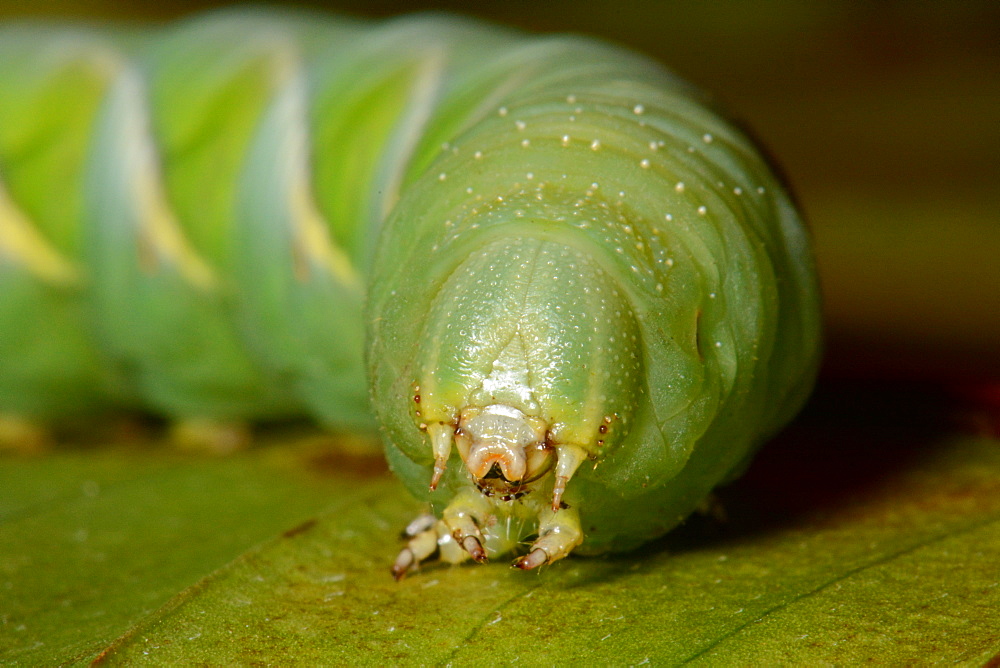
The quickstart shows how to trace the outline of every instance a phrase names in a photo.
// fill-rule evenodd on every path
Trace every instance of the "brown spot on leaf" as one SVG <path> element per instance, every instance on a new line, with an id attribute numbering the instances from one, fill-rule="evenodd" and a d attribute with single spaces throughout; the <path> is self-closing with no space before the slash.
<path id="1" fill-rule="evenodd" d="M 317 523 L 317 519 L 310 519 L 297 526 L 283 532 L 282 535 L 285 538 L 291 538 L 304 533 L 313 528 Z"/>
<path id="2" fill-rule="evenodd" d="M 380 476 L 388 473 L 388 466 L 380 450 L 369 453 L 350 452 L 341 450 L 327 450 L 312 455 L 307 460 L 307 468 L 315 473 L 326 476 L 361 478 L 367 478 Z"/>

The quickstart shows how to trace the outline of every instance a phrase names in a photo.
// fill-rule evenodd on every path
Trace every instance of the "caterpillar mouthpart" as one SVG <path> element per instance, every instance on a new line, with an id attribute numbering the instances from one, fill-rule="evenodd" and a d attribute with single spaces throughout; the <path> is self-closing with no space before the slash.
<path id="1" fill-rule="evenodd" d="M 525 484 L 538 478 L 551 467 L 551 449 L 544 446 L 549 424 L 538 418 L 529 417 L 516 408 L 500 404 L 495 404 L 481 408 L 467 408 L 462 413 L 456 444 L 467 469 L 481 490 L 489 489 L 501 492 L 515 493 Z M 500 477 L 493 474 L 498 469 Z"/>

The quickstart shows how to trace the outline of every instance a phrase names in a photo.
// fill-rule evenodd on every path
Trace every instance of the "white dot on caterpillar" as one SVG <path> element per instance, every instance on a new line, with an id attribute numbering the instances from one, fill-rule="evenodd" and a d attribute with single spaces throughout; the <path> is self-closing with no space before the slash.
<path id="1" fill-rule="evenodd" d="M 519 120 L 515 121 L 515 127 L 516 127 L 518 131 L 522 131 L 526 129 L 526 124 L 523 120 Z"/>
<path id="2" fill-rule="evenodd" d="M 714 345 L 717 348 L 721 348 L 722 346 L 722 342 L 720 341 L 716 341 Z"/>
<path id="3" fill-rule="evenodd" d="M 570 141 L 570 136 L 568 135 L 563 135 L 561 138 L 561 142 L 564 147 L 569 145 Z"/>
<path id="4" fill-rule="evenodd" d="M 483 155 L 482 151 L 476 151 L 473 155 L 474 159 L 478 160 L 482 159 Z"/>
<path id="5" fill-rule="evenodd" d="M 465 191 L 468 194 L 472 194 L 474 191 L 472 187 L 470 186 L 466 188 Z"/>
<path id="6" fill-rule="evenodd" d="M 710 133 L 706 133 L 702 136 L 702 140 L 706 143 L 710 143 L 713 141 L 713 137 Z"/>
<path id="7" fill-rule="evenodd" d="M 707 208 L 704 206 L 699 206 L 697 210 L 698 215 L 703 216 L 707 214 Z"/>
<path id="8" fill-rule="evenodd" d="M 762 186 L 761 186 L 757 188 L 758 195 L 759 194 L 763 195 L 765 192 L 765 188 Z"/>
<path id="9" fill-rule="evenodd" d="M 498 110 L 498 115 L 502 117 L 504 117 L 507 115 L 508 111 L 506 107 L 500 107 Z"/>
<path id="10" fill-rule="evenodd" d="M 528 172 L 526 173 L 526 177 L 529 181 L 530 180 L 534 179 L 534 175 L 533 172 Z"/>
<path id="11" fill-rule="evenodd" d="M 649 169 L 651 165 L 650 161 L 648 159 L 644 159 L 639 162 L 641 168 L 645 169 Z"/>
<path id="12" fill-rule="evenodd" d="M 654 141 L 650 141 L 652 142 L 649 142 L 649 147 L 651 151 L 657 151 L 659 147 L 659 146 L 658 142 Z"/>
<path id="13" fill-rule="evenodd" d="M 641 104 L 636 104 L 633 108 L 633 113 L 637 115 L 640 115 L 644 113 L 645 109 L 643 105 Z"/>
<path id="14" fill-rule="evenodd" d="M 657 283 L 655 287 L 656 291 L 658 292 L 662 292 L 664 288 L 663 284 L 661 283 Z"/>
<path id="15" fill-rule="evenodd" d="M 677 182 L 675 186 L 675 191 L 679 193 L 680 193 L 684 192 L 685 188 L 685 184 L 682 182 Z"/>
<path id="16" fill-rule="evenodd" d="M 708 295 L 710 299 L 715 299 L 716 297 L 716 293 L 713 292 Z"/>
<path id="17" fill-rule="evenodd" d="M 575 103 L 577 99 L 575 95 L 571 94 L 566 96 L 566 102 L 569 104 L 575 104 Z"/>
<path id="18" fill-rule="evenodd" d="M 739 187 L 735 187 L 733 190 L 734 195 L 739 196 L 742 194 L 743 190 Z"/>
<path id="19" fill-rule="evenodd" d="M 665 220 L 669 222 L 673 221 L 673 217 L 672 214 L 668 213 L 666 214 L 665 215 Z"/>
<path id="20" fill-rule="evenodd" d="M 595 139 L 590 143 L 590 148 L 595 151 L 599 150 L 601 148 L 601 144 L 599 140 Z"/>
<path id="21" fill-rule="evenodd" d="M 443 172 L 438 175 L 438 179 L 439 181 L 443 181 L 446 180 L 447 176 L 448 175 L 444 172 Z"/>
<path id="22" fill-rule="evenodd" d="M 530 146 L 530 140 L 524 138 L 521 142 L 521 146 L 526 148 Z"/>

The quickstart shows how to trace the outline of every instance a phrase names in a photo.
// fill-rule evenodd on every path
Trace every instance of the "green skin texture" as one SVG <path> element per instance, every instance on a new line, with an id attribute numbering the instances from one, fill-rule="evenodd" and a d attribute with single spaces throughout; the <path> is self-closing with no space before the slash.
<path id="1" fill-rule="evenodd" d="M 452 421 L 463 407 L 505 402 L 562 429 L 555 442 L 573 442 L 590 429 L 590 457 L 569 483 L 564 501 L 579 512 L 585 538 L 577 554 L 631 549 L 670 530 L 700 504 L 713 487 L 740 473 L 754 450 L 798 411 L 812 385 L 819 352 L 819 298 L 808 238 L 787 193 L 748 139 L 707 105 L 699 94 L 649 61 L 591 41 L 558 37 L 519 44 L 482 68 L 495 78 L 493 94 L 416 178 L 391 215 L 380 238 L 369 294 L 369 354 L 373 392 L 391 467 L 417 497 L 427 499 L 438 514 L 471 482 L 454 451 L 439 489 L 428 491 L 433 456 L 419 422 Z M 525 368 L 532 396 L 519 402 L 508 395 L 484 396 L 483 387 L 499 359 L 500 366 Z M 519 359 L 505 357 L 499 342 L 517 331 L 523 343 Z M 600 445 L 594 417 L 616 416 Z M 518 503 L 495 502 L 496 516 L 519 516 Z M 536 531 L 530 520 L 509 543 Z M 584 304 L 602 286 L 606 299 Z M 577 258 L 581 253 L 590 260 L 586 272 Z M 414 415 L 414 394 L 420 394 L 419 415 Z M 594 394 L 607 399 L 594 407 Z"/>
<path id="2" fill-rule="evenodd" d="M 754 450 L 798 411 L 813 383 L 819 352 L 819 298 L 808 237 L 788 196 L 748 138 L 707 105 L 702 95 L 643 57 L 579 37 L 534 38 L 444 16 L 410 17 L 375 25 L 305 16 L 222 12 L 147 34 L 95 38 L 90 53 L 110 54 L 112 74 L 91 79 L 38 73 L 68 104 L 24 103 L 29 85 L 0 57 L 0 107 L 24 130 L 45 110 L 55 126 L 73 128 L 53 170 L 0 128 L 0 178 L 37 231 L 86 277 L 55 306 L 30 292 L 64 292 L 18 257 L 0 256 L 0 290 L 22 281 L 39 329 L 66 320 L 45 345 L 85 354 L 38 354 L 48 366 L 15 369 L 41 388 L 30 397 L 0 374 L 0 412 L 55 416 L 76 408 L 131 403 L 177 418 L 252 419 L 307 413 L 328 427 L 370 429 L 369 388 L 391 467 L 412 492 L 438 512 L 472 483 L 454 449 L 438 490 L 428 492 L 434 458 L 422 423 L 453 420 L 465 408 L 503 402 L 547 421 L 553 443 L 575 443 L 590 456 L 570 482 L 563 500 L 580 513 L 585 539 L 580 554 L 629 549 L 669 530 L 690 513 L 715 486 L 739 473 Z M 551 475 L 523 500 L 493 505 L 495 513 L 518 518 L 511 543 L 537 530 L 532 521 L 552 489 Z M 0 359 L 15 365 L 14 316 L 5 301 L 0 321 Z M 21 54 L 51 43 L 37 37 L 20 41 Z M 45 212 L 44 201 L 67 201 L 59 216 Z"/>
<path id="3" fill-rule="evenodd" d="M 78 259 L 80 252 L 79 223 L 82 208 L 81 185 L 90 123 L 109 80 L 100 63 L 101 41 L 83 32 L 77 36 L 76 48 L 66 49 L 64 58 L 54 61 L 37 58 L 41 45 L 59 37 L 57 30 L 36 29 L 29 33 L 0 30 L 0 150 L 0 197 L 33 225 L 35 246 L 56 259 L 55 272 L 49 263 L 38 266 L 7 243 L 15 233 L 10 227 L 12 211 L 4 206 L 0 218 L 0 324 L 0 411 L 33 419 L 46 420 L 77 412 L 94 412 L 108 405 L 115 387 L 105 358 L 82 329 L 85 280 Z M 74 105 L 59 104 L 66 98 L 74 100 Z"/>

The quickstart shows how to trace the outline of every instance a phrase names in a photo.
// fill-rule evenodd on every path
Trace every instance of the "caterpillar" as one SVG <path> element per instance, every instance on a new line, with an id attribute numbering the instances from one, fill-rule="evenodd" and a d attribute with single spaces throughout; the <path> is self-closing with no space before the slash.
<path id="1" fill-rule="evenodd" d="M 227 10 L 148 30 L 13 25 L 0 30 L 0 409 L 10 421 L 43 422 L 122 405 L 185 420 L 225 423 L 306 414 L 325 426 L 358 430 L 380 427 L 390 468 L 433 512 L 414 520 L 392 571 L 398 579 L 435 557 L 453 563 L 516 554 L 515 567 L 533 569 L 569 555 L 630 550 L 676 527 L 720 484 L 738 475 L 759 445 L 798 412 L 814 382 L 820 347 L 819 295 L 808 234 L 787 191 L 751 140 L 703 94 L 647 58 L 593 39 L 563 35 L 538 37 L 445 15 L 418 15 L 377 23 L 296 13 Z"/>

